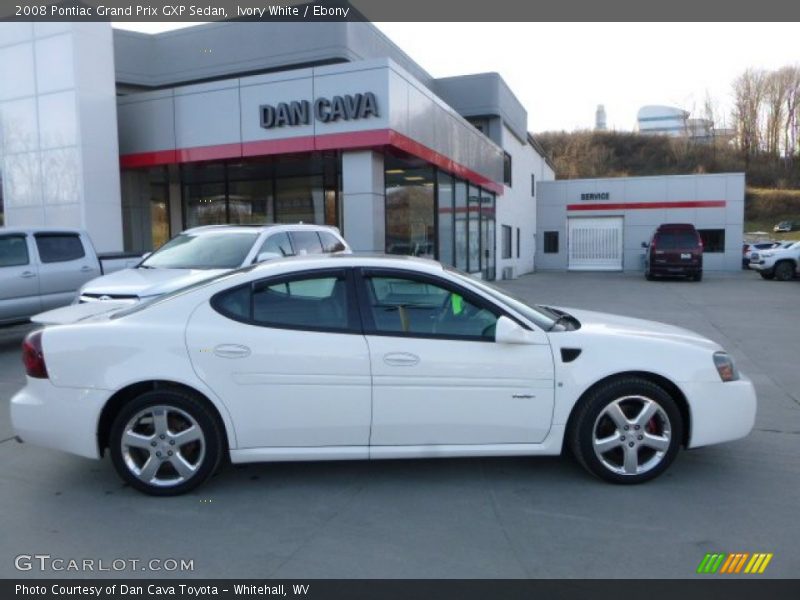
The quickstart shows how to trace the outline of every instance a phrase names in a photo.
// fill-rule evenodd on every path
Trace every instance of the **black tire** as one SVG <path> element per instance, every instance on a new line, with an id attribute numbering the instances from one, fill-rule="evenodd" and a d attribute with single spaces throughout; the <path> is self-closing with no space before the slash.
<path id="1" fill-rule="evenodd" d="M 646 268 L 645 273 L 645 277 L 647 281 L 652 281 L 654 280 L 654 276 L 650 270 Z"/>
<path id="2" fill-rule="evenodd" d="M 146 392 L 127 403 L 114 420 L 110 432 L 109 441 L 111 460 L 119 476 L 137 490 L 153 496 L 174 496 L 186 493 L 205 482 L 220 467 L 224 454 L 224 437 L 218 420 L 203 400 L 185 391 L 164 389 Z M 153 449 L 123 444 L 123 436 L 134 418 L 154 407 L 165 408 L 164 417 L 166 424 L 172 417 L 174 425 L 167 424 L 167 434 L 159 436 L 155 427 L 155 413 L 162 414 L 162 410 L 156 410 L 152 415 L 152 436 L 141 434 L 149 446 L 156 443 Z M 197 426 L 203 438 L 177 446 L 169 444 L 179 438 L 171 439 L 181 431 L 173 431 L 172 426 L 179 427 L 183 421 Z M 160 484 L 147 483 L 132 470 L 138 466 L 143 475 L 149 460 L 157 460 L 155 454 L 157 449 L 162 457 L 150 481 L 155 481 L 158 474 L 167 474 Z M 173 466 L 173 458 L 165 458 L 167 450 L 176 460 L 183 456 L 186 448 L 187 464 L 192 464 L 193 473 L 184 477 Z M 137 421 L 140 427 L 148 427 L 147 416 Z"/>
<path id="3" fill-rule="evenodd" d="M 637 377 L 626 377 L 605 383 L 586 395 L 574 410 L 567 433 L 566 443 L 577 460 L 587 471 L 608 482 L 619 484 L 637 484 L 651 480 L 665 471 L 676 457 L 683 435 L 683 424 L 680 411 L 674 399 L 661 387 L 648 380 Z M 647 446 L 647 441 L 640 442 L 635 440 L 643 438 L 634 429 L 632 420 L 630 433 L 623 431 L 612 424 L 612 433 L 601 439 L 610 439 L 619 434 L 621 442 L 604 457 L 606 464 L 600 460 L 594 448 L 595 430 L 608 426 L 607 417 L 600 414 L 621 399 L 625 399 L 618 405 L 635 414 L 635 409 L 636 397 L 654 401 L 659 410 L 640 432 L 647 435 L 655 432 L 657 438 L 668 441 L 668 445 L 659 457 L 658 452 Z M 644 460 L 643 471 L 630 473 L 623 473 L 613 469 L 616 450 L 621 452 L 619 469 L 624 469 L 625 446 L 630 443 L 638 444 L 633 451 L 637 462 Z M 660 434 L 654 425 L 653 431 L 646 431 L 657 418 L 660 422 L 665 418 L 667 428 L 662 427 Z"/>
<path id="4" fill-rule="evenodd" d="M 763 279 L 768 280 L 772 280 L 775 278 L 775 274 L 773 272 L 769 271 L 760 271 L 760 275 Z"/>
<path id="5" fill-rule="evenodd" d="M 695 273 L 692 278 L 694 280 L 693 281 L 697 282 L 702 281 L 703 275 L 702 271 Z"/>
<path id="6" fill-rule="evenodd" d="M 774 276 L 776 280 L 783 281 L 789 281 L 794 277 L 795 266 L 792 262 L 788 261 L 782 261 L 777 263 L 774 269 Z"/>

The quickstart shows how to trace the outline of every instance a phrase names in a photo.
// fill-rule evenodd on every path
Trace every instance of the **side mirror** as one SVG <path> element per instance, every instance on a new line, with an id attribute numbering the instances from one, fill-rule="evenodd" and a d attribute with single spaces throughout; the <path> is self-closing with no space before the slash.
<path id="1" fill-rule="evenodd" d="M 524 328 L 508 317 L 502 316 L 497 321 L 495 329 L 495 342 L 507 344 L 533 344 L 537 343 L 533 332 Z"/>
<path id="2" fill-rule="evenodd" d="M 262 252 L 258 254 L 255 263 L 259 263 L 280 258 L 282 258 L 281 254 L 274 252 Z"/>
<path id="3" fill-rule="evenodd" d="M 649 244 L 646 242 L 642 242 L 641 245 L 642 248 L 648 248 Z"/>

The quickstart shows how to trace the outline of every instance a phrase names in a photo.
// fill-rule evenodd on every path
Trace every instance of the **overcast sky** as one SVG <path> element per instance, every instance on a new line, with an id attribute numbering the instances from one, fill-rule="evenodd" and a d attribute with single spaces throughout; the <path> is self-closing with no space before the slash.
<path id="1" fill-rule="evenodd" d="M 721 118 L 729 121 L 731 81 L 747 67 L 775 68 L 800 62 L 797 24 L 675 23 L 376 23 L 382 31 L 434 77 L 440 77 L 489 71 L 499 72 L 528 111 L 528 126 L 531 131 L 593 128 L 597 104 L 605 104 L 609 129 L 629 130 L 634 127 L 638 108 L 649 103 L 679 106 L 701 116 L 707 91 L 716 101 Z M 161 31 L 187 25 L 171 23 L 123 23 L 115 26 L 149 32 Z"/>

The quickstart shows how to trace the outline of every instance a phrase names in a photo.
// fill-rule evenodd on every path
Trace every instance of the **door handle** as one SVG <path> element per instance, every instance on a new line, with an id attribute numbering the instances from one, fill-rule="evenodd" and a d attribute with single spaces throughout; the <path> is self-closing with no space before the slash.
<path id="1" fill-rule="evenodd" d="M 85 272 L 87 272 L 92 271 L 92 267 L 88 266 L 89 265 L 85 265 L 81 267 L 80 271 Z"/>
<path id="2" fill-rule="evenodd" d="M 250 347 L 236 344 L 222 344 L 215 347 L 213 351 L 215 355 L 221 358 L 232 359 L 248 357 L 251 353 Z"/>
<path id="3" fill-rule="evenodd" d="M 31 278 L 36 277 L 36 273 L 35 273 L 31 271 L 24 271 L 20 276 L 20 277 L 25 278 Z"/>
<path id="4" fill-rule="evenodd" d="M 384 355 L 383 359 L 385 363 L 390 366 L 415 366 L 420 362 L 420 358 L 415 354 L 400 352 L 390 353 Z"/>

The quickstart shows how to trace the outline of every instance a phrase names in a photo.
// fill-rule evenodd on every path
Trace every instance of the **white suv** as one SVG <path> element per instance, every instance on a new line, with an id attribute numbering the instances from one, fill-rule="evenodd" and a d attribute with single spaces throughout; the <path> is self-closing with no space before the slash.
<path id="1" fill-rule="evenodd" d="M 795 242 L 785 243 L 779 247 L 752 253 L 749 265 L 751 269 L 759 271 L 760 275 L 765 279 L 777 279 L 781 281 L 787 281 L 792 279 L 797 271 L 800 264 L 800 242 L 796 241 Z"/>
<path id="2" fill-rule="evenodd" d="M 126 300 L 132 302 L 164 294 L 231 270 L 272 259 L 303 254 L 350 253 L 351 249 L 335 227 L 303 224 L 276 224 L 257 226 L 219 225 L 199 227 L 187 230 L 173 238 L 156 251 L 146 256 L 137 266 L 94 279 L 83 286 L 77 296 L 80 303 L 104 300 Z"/>

